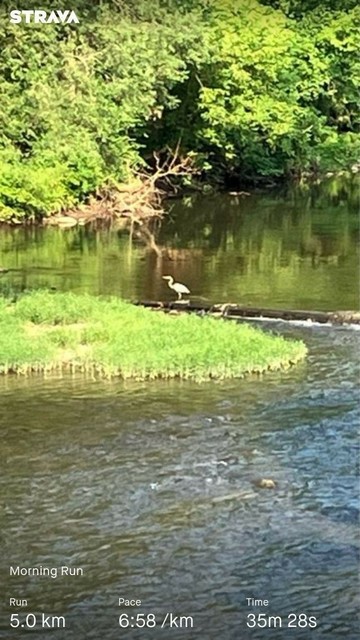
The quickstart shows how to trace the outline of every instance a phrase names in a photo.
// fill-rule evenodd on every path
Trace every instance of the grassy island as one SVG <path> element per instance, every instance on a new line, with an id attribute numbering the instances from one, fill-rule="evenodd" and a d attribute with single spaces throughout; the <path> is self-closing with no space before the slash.
<path id="1" fill-rule="evenodd" d="M 287 340 L 281 337 L 270 335 L 248 325 L 186 314 L 174 316 L 147 310 L 115 298 L 98 298 L 88 295 L 40 291 L 25 294 L 15 302 L 0 297 L 0 373 L 28 374 L 32 372 L 81 371 L 107 378 L 116 377 L 137 379 L 178 378 L 202 381 L 211 378 L 222 378 L 240 377 L 248 373 L 258 373 L 290 366 L 306 356 L 306 347 L 302 342 Z"/>

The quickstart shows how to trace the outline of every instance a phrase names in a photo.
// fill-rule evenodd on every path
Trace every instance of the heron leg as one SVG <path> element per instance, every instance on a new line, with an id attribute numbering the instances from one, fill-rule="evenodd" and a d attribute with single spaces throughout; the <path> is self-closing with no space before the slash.
<path id="1" fill-rule="evenodd" d="M 181 300 L 182 298 L 182 294 L 180 292 L 176 292 L 178 293 L 178 300 Z"/>

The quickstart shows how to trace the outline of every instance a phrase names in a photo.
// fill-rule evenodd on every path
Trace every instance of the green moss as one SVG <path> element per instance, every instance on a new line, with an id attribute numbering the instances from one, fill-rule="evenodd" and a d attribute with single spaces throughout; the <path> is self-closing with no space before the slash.
<path id="1" fill-rule="evenodd" d="M 105 299 L 69 293 L 36 292 L 25 295 L 14 304 L 0 299 L 0 367 L 2 373 L 16 372 L 47 371 L 63 369 L 86 371 L 105 377 L 114 377 L 142 379 L 171 378 L 193 379 L 199 381 L 211 378 L 222 378 L 240 377 L 247 373 L 262 372 L 286 367 L 304 358 L 306 354 L 306 347 L 302 342 L 289 340 L 263 332 L 248 325 L 207 317 L 203 318 L 186 314 L 174 316 L 137 307 L 116 298 Z"/>

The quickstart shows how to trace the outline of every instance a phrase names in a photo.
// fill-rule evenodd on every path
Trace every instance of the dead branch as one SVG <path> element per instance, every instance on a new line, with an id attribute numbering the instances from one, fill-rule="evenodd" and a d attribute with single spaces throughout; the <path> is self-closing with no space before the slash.
<path id="1" fill-rule="evenodd" d="M 160 217 L 164 214 L 163 201 L 164 196 L 171 193 L 176 194 L 179 188 L 179 181 L 182 176 L 188 176 L 196 173 L 192 158 L 180 155 L 180 139 L 174 151 L 168 148 L 164 150 L 166 154 L 162 161 L 161 152 L 153 153 L 154 166 L 145 168 L 136 172 L 132 181 L 124 184 L 109 184 L 100 191 L 97 196 L 90 199 L 89 203 L 74 210 L 67 211 L 65 215 L 71 216 L 80 223 L 98 219 L 128 218 L 132 223 L 141 221 L 156 217 Z M 158 249 L 152 238 L 148 238 L 149 243 L 153 250 L 158 254 Z"/>

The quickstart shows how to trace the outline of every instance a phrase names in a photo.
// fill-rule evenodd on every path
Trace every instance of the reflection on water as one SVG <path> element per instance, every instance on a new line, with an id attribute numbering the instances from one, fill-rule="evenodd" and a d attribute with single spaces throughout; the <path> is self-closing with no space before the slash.
<path id="1" fill-rule="evenodd" d="M 102 382 L 84 377 L 0 377 L 0 432 L 1 578 L 0 637 L 20 639 L 27 634 L 9 628 L 10 614 L 20 611 L 7 606 L 11 597 L 28 599 L 27 612 L 67 616 L 66 631 L 51 630 L 53 640 L 192 638 L 196 640 L 264 640 L 269 637 L 322 640 L 354 640 L 358 637 L 357 606 L 359 553 L 357 468 L 358 426 L 358 333 L 350 328 L 296 327 L 274 322 L 267 328 L 304 339 L 310 349 L 308 361 L 288 371 L 244 380 L 196 385 L 177 382 L 136 383 Z M 60 289 L 122 295 L 128 298 L 169 298 L 171 294 L 160 277 L 167 272 L 189 285 L 195 297 L 272 306 L 342 309 L 357 307 L 357 210 L 354 186 L 331 183 L 310 190 L 249 197 L 211 196 L 175 203 L 159 232 L 158 243 L 167 248 L 166 258 L 158 259 L 138 243 L 131 245 L 126 234 L 114 231 L 31 229 L 0 230 L 1 265 L 14 270 L 0 279 L 2 289 L 53 286 Z M 118 597 L 142 599 L 142 606 L 129 613 L 155 613 L 160 623 L 167 613 L 193 617 L 194 629 L 120 629 Z M 56 579 L 9 577 L 9 566 L 81 566 L 85 577 Z M 246 615 L 265 611 L 246 607 L 246 597 L 269 599 L 268 616 L 282 616 L 282 629 L 247 629 Z M 287 629 L 287 615 L 292 612 L 318 617 L 317 629 Z M 276 489 L 260 489 L 256 482 L 263 477 L 275 480 Z M 48 636 L 36 628 L 30 635 L 35 640 Z"/>
<path id="2" fill-rule="evenodd" d="M 302 630 L 283 628 L 279 637 L 354 640 L 357 636 L 357 570 L 359 558 L 357 469 L 358 411 L 357 333 L 347 328 L 287 328 L 287 334 L 303 338 L 311 348 L 308 362 L 287 372 L 225 383 L 194 385 L 186 383 L 107 383 L 79 378 L 10 378 L 1 380 L 1 468 L 0 501 L 4 506 L 1 570 L 5 603 L 18 594 L 29 599 L 28 611 L 67 615 L 66 637 L 74 640 L 167 637 L 234 640 L 267 639 L 270 630 L 246 628 L 246 597 L 266 598 L 270 601 L 269 614 L 283 616 L 284 624 L 290 611 L 318 617 L 319 625 L 309 636 Z M 119 630 L 117 601 L 120 596 L 140 598 L 144 605 L 135 612 L 154 612 L 160 621 L 168 611 L 194 617 L 194 630 Z M 29 566 L 79 565 L 85 569 L 84 578 L 52 579 L 8 578 L 8 563 Z M 277 482 L 276 490 L 258 489 L 256 480 L 271 477 Z M 0 632 L 8 630 L 8 617 L 3 617 Z M 55 640 L 65 638 L 64 632 L 51 631 Z M 284 332 L 284 324 L 270 327 Z"/>
<path id="3" fill-rule="evenodd" d="M 358 308 L 358 191 L 354 181 L 331 182 L 318 186 L 260 195 L 241 196 L 215 195 L 177 201 L 169 205 L 169 215 L 158 230 L 158 243 L 167 250 L 162 258 L 157 258 L 136 241 L 131 245 L 127 231 L 78 229 L 26 229 L 0 230 L 0 265 L 15 270 L 1 276 L 0 288 L 21 287 L 55 287 L 60 289 L 119 295 L 129 299 L 169 299 L 173 296 L 160 276 L 169 273 L 188 285 L 194 299 L 215 302 L 233 302 L 257 306 L 334 310 Z"/>

